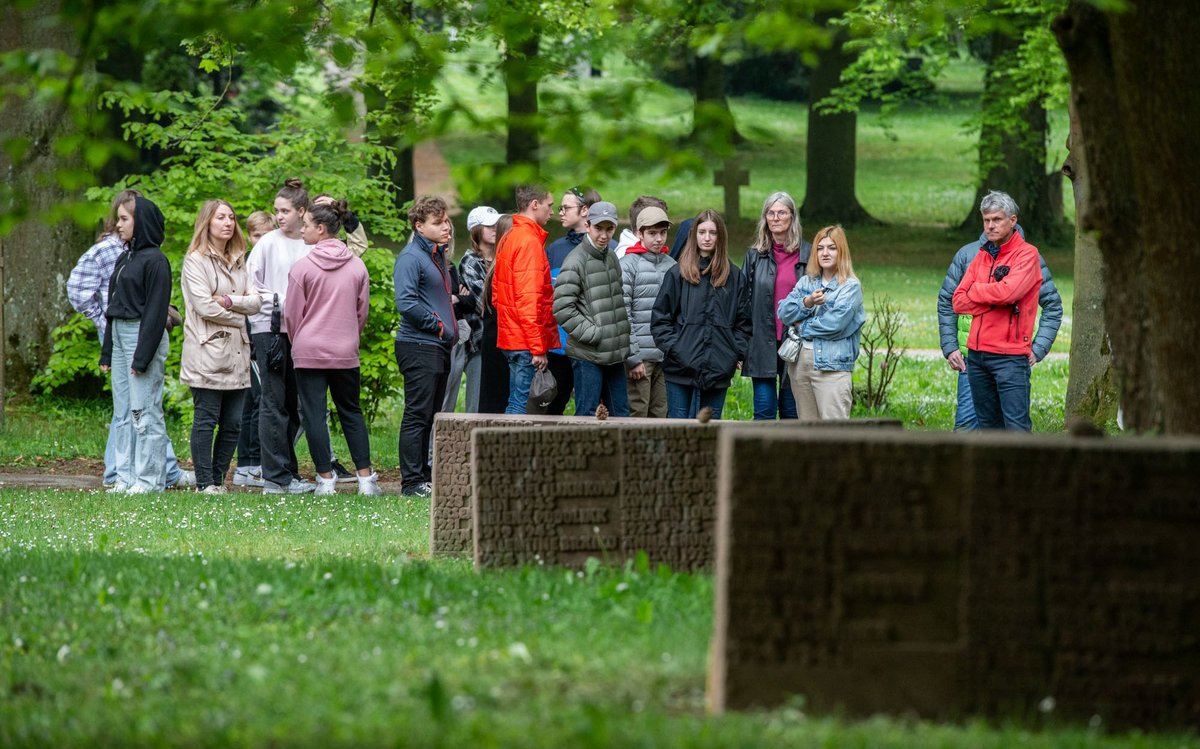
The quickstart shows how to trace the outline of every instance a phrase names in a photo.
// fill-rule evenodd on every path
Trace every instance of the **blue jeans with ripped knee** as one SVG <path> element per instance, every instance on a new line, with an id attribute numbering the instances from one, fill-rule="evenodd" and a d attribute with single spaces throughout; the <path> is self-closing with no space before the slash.
<path id="1" fill-rule="evenodd" d="M 113 452 L 118 481 L 135 490 L 162 491 L 166 483 L 167 439 L 162 401 L 166 359 L 169 346 L 168 336 L 164 330 L 154 357 L 143 374 L 131 374 L 132 359 L 137 344 L 140 320 L 113 320 L 112 389 L 114 411 Z"/>

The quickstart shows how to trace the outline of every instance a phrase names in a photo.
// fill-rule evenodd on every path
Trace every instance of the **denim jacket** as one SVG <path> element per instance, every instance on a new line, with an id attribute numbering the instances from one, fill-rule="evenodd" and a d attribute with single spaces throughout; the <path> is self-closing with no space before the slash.
<path id="1" fill-rule="evenodd" d="M 801 275 L 793 291 L 778 304 L 778 316 L 785 325 L 798 325 L 800 336 L 813 342 L 814 369 L 821 371 L 852 371 L 859 352 L 860 334 L 865 318 L 861 284 L 856 278 L 849 278 L 844 284 L 839 284 L 836 277 L 826 285 L 819 277 Z M 803 297 L 822 287 L 829 289 L 825 297 L 825 303 L 809 309 L 804 306 Z"/>

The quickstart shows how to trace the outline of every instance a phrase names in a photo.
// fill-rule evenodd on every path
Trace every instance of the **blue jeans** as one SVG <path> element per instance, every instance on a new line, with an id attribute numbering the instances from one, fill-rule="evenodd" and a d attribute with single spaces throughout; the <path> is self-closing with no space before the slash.
<path id="1" fill-rule="evenodd" d="M 516 351 L 502 350 L 509 366 L 509 399 L 505 410 L 506 414 L 527 414 L 528 397 L 534 373 L 534 368 L 532 362 L 532 356 L 529 351 Z"/>
<path id="2" fill-rule="evenodd" d="M 117 422 L 116 414 L 110 422 L 104 457 L 104 471 L 103 484 L 107 486 L 115 483 L 118 478 L 115 458 L 116 448 L 115 450 L 116 439 L 114 433 Z M 167 441 L 166 468 L 166 486 L 172 486 L 177 483 L 182 474 L 182 470 L 179 466 L 172 442 L 168 436 Z"/>
<path id="3" fill-rule="evenodd" d="M 753 394 L 754 420 L 797 419 L 796 403 L 791 388 L 789 379 L 785 371 L 781 376 L 773 378 L 752 378 L 753 386 Z"/>
<path id="4" fill-rule="evenodd" d="M 678 384 L 668 381 L 666 385 L 668 418 L 694 418 L 702 407 L 711 407 L 713 419 L 720 419 L 728 388 L 709 389 L 703 390 L 694 386 Z"/>
<path id="5" fill-rule="evenodd" d="M 954 431 L 970 431 L 978 429 L 978 426 L 968 372 L 957 372 L 957 402 L 954 426 Z"/>
<path id="6" fill-rule="evenodd" d="M 969 382 L 979 429 L 999 429 L 1031 432 L 1030 405 L 1030 367 L 1027 357 L 1021 354 L 1011 355 L 997 354 L 971 350 L 967 359 Z"/>
<path id="7" fill-rule="evenodd" d="M 599 403 L 604 402 L 611 416 L 618 417 L 630 417 L 626 372 L 624 363 L 608 365 L 599 365 L 579 359 L 571 359 L 574 378 L 575 406 L 575 415 L 593 416 Z"/>
<path id="8" fill-rule="evenodd" d="M 167 334 L 163 331 L 158 348 L 146 371 L 139 375 L 130 374 L 132 360 L 137 343 L 140 320 L 113 320 L 112 389 L 114 409 L 114 461 L 118 480 L 131 488 L 160 491 L 166 487 L 166 470 L 167 440 L 162 402 L 166 358 L 169 346 Z"/>

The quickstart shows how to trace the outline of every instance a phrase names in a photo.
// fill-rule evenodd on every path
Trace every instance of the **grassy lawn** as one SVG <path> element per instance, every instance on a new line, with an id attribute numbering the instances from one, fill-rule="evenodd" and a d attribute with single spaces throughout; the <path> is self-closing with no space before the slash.
<path id="1" fill-rule="evenodd" d="M 8 491 L 0 495 L 0 614 L 7 635 L 0 644 L 0 746 L 506 746 L 881 747 L 1195 747 L 1195 735 L 1108 735 L 1094 729 L 983 723 L 939 724 L 908 719 L 843 720 L 806 715 L 800 707 L 720 717 L 705 716 L 703 694 L 713 592 L 711 578 L 637 566 L 615 569 L 599 566 L 580 573 L 541 568 L 475 573 L 463 560 L 426 560 L 428 507 L 423 500 L 228 495 L 216 502 L 181 493 L 133 499 L 82 492 Z"/>

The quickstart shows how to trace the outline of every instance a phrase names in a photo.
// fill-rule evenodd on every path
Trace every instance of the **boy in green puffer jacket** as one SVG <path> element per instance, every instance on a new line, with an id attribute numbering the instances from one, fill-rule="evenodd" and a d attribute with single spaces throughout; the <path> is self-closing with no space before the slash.
<path id="1" fill-rule="evenodd" d="M 587 236 L 564 260 L 556 281 L 553 308 L 555 319 L 568 333 L 566 352 L 571 361 L 574 374 L 576 415 L 593 415 L 600 402 L 604 401 L 611 416 L 629 416 L 629 406 L 624 365 L 630 350 L 630 325 L 625 308 L 620 265 L 608 246 L 617 225 L 616 209 L 612 203 L 602 201 L 592 205 L 588 212 Z"/>

